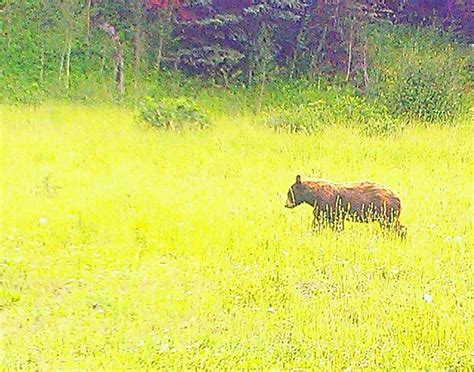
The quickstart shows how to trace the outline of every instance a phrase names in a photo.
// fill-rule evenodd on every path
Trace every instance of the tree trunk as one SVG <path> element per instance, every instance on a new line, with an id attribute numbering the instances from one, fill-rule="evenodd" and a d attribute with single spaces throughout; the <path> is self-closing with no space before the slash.
<path id="1" fill-rule="evenodd" d="M 115 76 L 115 80 L 118 92 L 122 99 L 125 93 L 124 76 L 124 60 L 122 48 L 120 38 L 116 31 L 114 26 L 104 22 L 99 27 L 105 32 L 109 35 L 114 44 L 115 52 L 114 56 Z"/>
<path id="2" fill-rule="evenodd" d="M 363 51 L 363 63 L 364 83 L 364 93 L 367 94 L 369 89 L 369 77 L 368 70 L 367 53 L 368 45 L 366 41 Z"/>
<path id="3" fill-rule="evenodd" d="M 72 37 L 68 36 L 67 41 L 67 49 L 65 65 L 66 71 L 66 87 L 69 91 L 70 83 L 70 60 L 72 45 L 71 38 Z"/>
<path id="4" fill-rule="evenodd" d="M 64 68 L 65 52 L 66 51 L 62 51 L 61 54 L 60 62 L 59 67 L 59 72 L 58 81 L 61 81 L 63 73 Z"/>
<path id="5" fill-rule="evenodd" d="M 248 86 L 250 87 L 253 81 L 253 69 L 251 68 L 249 68 L 248 75 Z"/>
<path id="6" fill-rule="evenodd" d="M 134 39 L 133 37 L 134 51 L 134 61 L 135 89 L 137 86 L 137 82 L 138 82 L 141 70 L 142 53 L 141 36 L 141 30 L 139 25 L 137 25 L 135 32 Z"/>
<path id="7" fill-rule="evenodd" d="M 316 52 L 313 50 L 310 55 L 311 55 L 311 57 L 309 65 L 309 75 L 312 81 L 312 78 L 313 80 L 316 74 L 316 71 L 318 63 L 317 62 L 318 58 Z"/>
<path id="8" fill-rule="evenodd" d="M 163 35 L 160 35 L 159 40 L 158 54 L 157 59 L 156 65 L 158 72 L 161 68 L 161 63 L 163 55 Z"/>
<path id="9" fill-rule="evenodd" d="M 305 12 L 302 17 L 301 26 L 297 36 L 293 53 L 290 70 L 290 79 L 292 79 L 294 75 L 296 67 L 296 62 L 298 58 L 298 54 L 301 44 L 302 37 L 306 27 L 306 12 Z"/>
<path id="10" fill-rule="evenodd" d="M 87 39 L 89 42 L 90 38 L 91 18 L 90 11 L 92 3 L 92 0 L 86 0 L 85 6 L 86 18 Z"/>
<path id="11" fill-rule="evenodd" d="M 262 77 L 261 85 L 260 90 L 258 106 L 258 111 L 259 113 L 262 109 L 262 105 L 264 92 L 266 80 L 266 69 L 264 69 Z"/>
<path id="12" fill-rule="evenodd" d="M 354 35 L 354 29 L 353 22 L 351 22 L 349 38 L 348 55 L 348 59 L 346 75 L 346 81 L 349 81 L 351 72 L 352 56 L 353 41 Z"/>
<path id="13" fill-rule="evenodd" d="M 40 74 L 39 81 L 40 79 L 40 84 L 42 84 L 44 80 L 44 74 L 45 56 L 45 41 L 43 38 L 41 45 L 40 65 Z"/>
<path id="14" fill-rule="evenodd" d="M 221 70 L 221 74 L 223 78 L 224 83 L 224 87 L 228 88 L 227 87 L 229 86 L 229 82 L 228 73 L 224 68 L 219 69 Z"/>
<path id="15" fill-rule="evenodd" d="M 137 83 L 141 71 L 143 50 L 142 43 L 142 13 L 140 0 L 135 0 L 135 30 L 133 38 L 134 60 L 134 64 L 135 84 Z"/>
<path id="16" fill-rule="evenodd" d="M 328 26 L 325 26 L 322 33 L 321 37 L 318 43 L 318 48 L 317 46 L 316 51 L 312 51 L 311 56 L 310 68 L 311 74 L 311 78 L 313 79 L 318 69 L 318 66 L 320 66 L 323 60 L 324 56 L 324 52 L 323 50 L 326 44 L 326 38 L 328 30 Z"/>
<path id="17" fill-rule="evenodd" d="M 48 11 L 49 7 L 48 0 L 44 0 L 43 3 L 43 17 L 41 23 L 40 29 L 41 35 L 41 44 L 40 67 L 40 81 L 41 85 L 44 81 L 45 61 L 46 46 L 47 36 L 47 34 Z"/>
<path id="18" fill-rule="evenodd" d="M 6 28 L 7 48 L 9 48 L 11 44 L 12 24 L 12 2 L 11 0 L 6 2 L 5 9 Z"/>

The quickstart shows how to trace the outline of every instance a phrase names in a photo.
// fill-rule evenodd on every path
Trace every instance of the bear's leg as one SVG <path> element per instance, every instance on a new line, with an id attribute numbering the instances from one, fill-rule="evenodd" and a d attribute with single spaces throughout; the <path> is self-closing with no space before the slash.
<path id="1" fill-rule="evenodd" d="M 336 217 L 331 223 L 331 226 L 332 230 L 336 232 L 340 232 L 344 230 L 345 226 L 344 222 L 344 218 L 340 217 Z"/>
<path id="2" fill-rule="evenodd" d="M 406 226 L 401 225 L 401 224 L 398 219 L 397 219 L 393 225 L 393 229 L 394 231 L 400 238 L 405 239 L 407 234 L 407 230 Z"/>
<path id="3" fill-rule="evenodd" d="M 336 232 L 340 232 L 344 230 L 345 226 L 344 221 L 345 223 L 346 214 L 346 210 L 339 208 L 337 212 L 333 212 L 330 216 L 330 221 L 332 230 Z"/>
<path id="4" fill-rule="evenodd" d="M 320 232 L 324 227 L 324 221 L 322 218 L 315 216 L 312 222 L 312 231 L 318 233 L 316 232 Z"/>
<path id="5" fill-rule="evenodd" d="M 324 213 L 314 208 L 313 212 L 314 218 L 312 224 L 312 230 L 315 232 L 319 232 L 328 225 L 328 221 Z"/>
<path id="6" fill-rule="evenodd" d="M 380 220 L 379 222 L 382 229 L 388 232 L 396 234 L 398 236 L 403 239 L 406 237 L 407 231 L 406 227 L 400 224 L 399 220 L 398 219 L 390 220 Z"/>

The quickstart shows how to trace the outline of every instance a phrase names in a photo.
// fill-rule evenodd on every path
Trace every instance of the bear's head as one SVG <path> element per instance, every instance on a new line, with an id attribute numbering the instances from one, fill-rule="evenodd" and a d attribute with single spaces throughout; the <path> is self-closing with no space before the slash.
<path id="1" fill-rule="evenodd" d="M 304 186 L 301 180 L 301 176 L 297 174 L 296 179 L 296 181 L 289 189 L 287 196 L 287 200 L 285 206 L 287 208 L 293 208 L 305 202 L 305 197 Z"/>

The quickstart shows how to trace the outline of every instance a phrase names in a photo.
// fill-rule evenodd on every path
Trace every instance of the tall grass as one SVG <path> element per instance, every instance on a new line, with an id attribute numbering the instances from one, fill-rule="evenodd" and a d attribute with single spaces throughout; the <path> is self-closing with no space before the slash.
<path id="1" fill-rule="evenodd" d="M 137 125 L 128 110 L 51 105 L 34 108 L 2 106 L 0 110 L 1 144 L 0 364 L 5 368 L 48 369 L 146 368 L 187 369 L 259 368 L 380 369 L 441 369 L 472 368 L 473 333 L 472 272 L 472 183 L 473 175 L 471 126 L 465 123 L 449 128 L 410 126 L 396 138 L 373 138 L 337 126 L 311 136 L 276 133 L 246 117 L 221 117 L 212 129 L 198 132 L 164 132 Z M 344 233 L 310 234 L 311 209 L 303 206 L 291 211 L 283 208 L 286 191 L 297 173 L 340 181 L 373 180 L 390 186 L 403 198 L 402 220 L 410 234 L 405 242 L 384 237 L 375 225 L 350 224 Z"/>

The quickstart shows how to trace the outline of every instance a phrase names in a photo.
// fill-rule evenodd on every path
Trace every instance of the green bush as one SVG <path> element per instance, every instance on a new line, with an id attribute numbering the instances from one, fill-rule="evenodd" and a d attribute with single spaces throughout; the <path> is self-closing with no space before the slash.
<path id="1" fill-rule="evenodd" d="M 284 131 L 292 133 L 311 133 L 322 128 L 324 124 L 322 112 L 317 105 L 300 105 L 290 108 L 281 107 L 277 108 L 272 108 L 264 113 L 264 118 L 265 124 L 269 126 L 278 132 L 280 131 Z"/>
<path id="2" fill-rule="evenodd" d="M 182 97 L 178 98 L 165 98 L 158 100 L 151 97 L 146 97 L 140 106 L 139 111 L 139 119 L 154 127 L 175 130 L 187 128 L 192 129 L 203 129 L 209 126 L 210 122 L 208 117 L 204 110 L 199 107 L 195 102 L 190 99 Z"/>
<path id="3" fill-rule="evenodd" d="M 435 66 L 431 66 L 425 62 L 425 63 L 418 66 L 410 65 L 400 72 L 397 82 L 392 91 L 388 91 L 387 99 L 387 105 L 392 108 L 394 112 L 408 117 L 420 119 L 431 122 L 439 120 L 447 120 L 454 117 L 460 113 L 462 104 L 462 91 L 459 83 L 456 83 L 457 77 L 452 72 L 448 66 L 439 65 Z"/>
<path id="4" fill-rule="evenodd" d="M 449 34 L 432 28 L 419 29 L 411 26 L 387 26 L 379 25 L 371 28 L 369 34 L 371 49 L 371 82 L 370 93 L 373 99 L 388 107 L 391 113 L 410 119 L 417 119 L 429 122 L 441 121 L 446 122 L 454 119 L 465 110 L 465 98 L 463 94 L 469 80 L 468 58 L 469 54 L 467 50 L 454 42 Z"/>
<path id="5" fill-rule="evenodd" d="M 391 115 L 385 106 L 373 103 L 368 101 L 364 98 L 348 91 L 342 91 L 335 95 L 331 91 L 326 94 L 322 93 L 319 97 L 323 97 L 311 102 L 297 105 L 287 105 L 271 108 L 265 111 L 263 115 L 265 124 L 277 131 L 283 131 L 291 133 L 313 133 L 336 124 L 342 125 L 359 130 L 368 135 L 385 135 L 390 134 L 403 127 L 401 120 Z"/>

